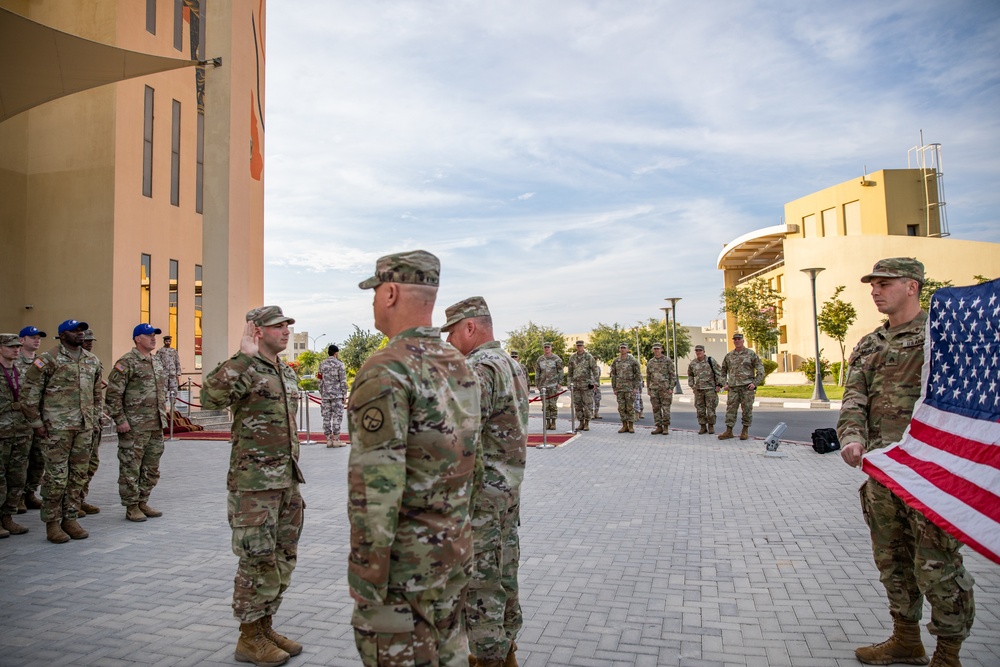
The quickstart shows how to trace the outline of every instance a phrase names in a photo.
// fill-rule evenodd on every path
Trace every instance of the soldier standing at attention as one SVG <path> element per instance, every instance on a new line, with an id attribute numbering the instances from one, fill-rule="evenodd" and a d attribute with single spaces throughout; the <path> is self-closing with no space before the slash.
<path id="1" fill-rule="evenodd" d="M 88 470 L 87 481 L 82 492 L 80 509 L 81 509 L 80 517 L 87 514 L 96 514 L 100 512 L 99 507 L 86 502 L 86 498 L 89 494 L 89 485 L 99 467 L 99 451 L 104 421 L 104 410 L 100 409 L 93 430 L 93 440 Z M 92 353 L 93 348 L 96 338 L 91 329 L 86 329 L 81 346 L 85 350 Z M 106 388 L 107 383 L 101 380 L 101 389 Z M 103 377 L 103 364 L 100 371 Z"/>
<path id="2" fill-rule="evenodd" d="M 471 654 L 468 664 L 483 667 L 501 667 L 516 663 L 514 641 L 523 624 L 518 592 L 520 488 L 525 471 L 528 416 L 527 377 L 519 363 L 506 355 L 494 338 L 492 320 L 487 304 L 482 297 L 471 297 L 446 309 L 447 320 L 441 331 L 448 333 L 448 341 L 467 357 L 479 378 L 481 413 L 480 440 L 477 456 L 483 463 L 483 473 L 477 472 L 471 513 L 475 556 L 473 574 L 465 598 L 465 620 Z"/>
<path id="3" fill-rule="evenodd" d="M 739 440 L 747 440 L 753 416 L 753 405 L 756 388 L 765 380 L 765 369 L 757 354 L 752 350 L 745 347 L 743 334 L 737 333 L 732 336 L 734 349 L 727 353 L 721 366 L 721 374 L 725 380 L 724 389 L 728 390 L 726 416 L 726 431 L 718 436 L 719 440 L 732 439 L 734 435 L 732 430 L 736 422 L 738 410 L 742 409 L 742 430 Z"/>
<path id="4" fill-rule="evenodd" d="M 509 354 L 511 358 L 518 362 L 518 364 L 521 368 L 526 382 L 530 386 L 529 378 L 529 374 L 526 367 L 519 361 L 519 353 L 515 350 L 511 350 Z"/>
<path id="5" fill-rule="evenodd" d="M 576 343 L 576 353 L 570 356 L 567 365 L 569 381 L 572 388 L 573 404 L 579 424 L 579 429 L 583 431 L 589 431 L 589 422 L 593 413 L 593 389 L 599 381 L 600 371 L 595 359 L 590 353 L 585 351 L 585 342 L 579 339 Z"/>
<path id="6" fill-rule="evenodd" d="M 60 343 L 56 348 L 37 356 L 27 372 L 22 393 L 21 409 L 40 441 L 45 465 L 42 481 L 41 520 L 46 523 L 47 539 L 54 543 L 64 543 L 71 539 L 83 539 L 89 536 L 76 520 L 81 513 L 82 492 L 86 484 L 93 439 L 93 427 L 102 409 L 101 390 L 101 366 L 96 357 L 81 347 L 84 332 L 90 327 L 85 323 L 67 319 L 57 327 Z"/>
<path id="7" fill-rule="evenodd" d="M 722 385 L 722 379 L 717 366 L 712 358 L 706 356 L 704 345 L 695 345 L 695 352 L 696 358 L 690 362 L 687 373 L 688 383 L 693 391 L 698 422 L 700 426 L 699 434 L 715 434 L 714 426 L 717 420 L 716 411 L 719 402 L 718 393 Z"/>
<path id="8" fill-rule="evenodd" d="M 625 342 L 619 345 L 620 355 L 612 361 L 610 371 L 612 387 L 617 399 L 619 414 L 623 425 L 617 433 L 634 433 L 635 410 L 634 405 L 635 397 L 641 386 L 641 368 L 639 363 L 629 352 L 629 347 Z"/>
<path id="9" fill-rule="evenodd" d="M 668 434 L 669 430 L 671 406 L 676 383 L 676 373 L 674 364 L 671 358 L 663 354 L 662 344 L 657 342 L 652 345 L 654 357 L 647 361 L 646 378 L 652 411 L 656 427 L 650 434 Z"/>
<path id="10" fill-rule="evenodd" d="M 18 508 L 18 514 L 25 513 L 27 509 L 41 509 L 41 501 L 36 495 L 36 491 L 40 485 L 44 468 L 44 462 L 41 450 L 40 438 L 32 434 L 32 442 L 28 457 L 28 466 L 26 474 L 24 492 Z M 47 337 L 46 332 L 40 330 L 33 326 L 27 326 L 20 330 L 19 337 L 22 346 L 15 362 L 23 382 L 41 344 L 41 339 Z"/>
<path id="11" fill-rule="evenodd" d="M 133 328 L 134 347 L 115 363 L 109 375 L 105 402 L 118 434 L 119 490 L 122 505 L 126 507 L 126 520 L 143 523 L 147 517 L 161 517 L 162 512 L 149 506 L 148 500 L 160 476 L 159 462 L 164 450 L 163 429 L 168 423 L 167 410 L 166 374 L 159 357 L 153 354 L 156 344 L 155 336 L 162 331 L 146 323 L 141 323 Z"/>
<path id="12" fill-rule="evenodd" d="M 599 413 L 599 410 L 602 398 L 600 383 L 600 366 L 598 366 L 598 375 L 593 390 L 593 400 L 594 404 L 593 413 L 593 419 L 603 420 Z"/>
<path id="13" fill-rule="evenodd" d="M 320 380 L 321 408 L 324 430 L 328 448 L 342 447 L 347 444 L 340 440 L 340 434 L 344 409 L 348 388 L 345 366 L 338 356 L 340 348 L 336 345 L 329 345 L 327 350 L 329 357 L 319 364 L 317 376 Z"/>
<path id="14" fill-rule="evenodd" d="M 178 351 L 172 347 L 172 338 L 169 334 L 162 337 L 162 348 L 156 354 L 166 375 L 167 381 L 167 390 L 171 398 L 175 397 L 179 387 L 179 381 L 182 371 Z"/>
<path id="15" fill-rule="evenodd" d="M 432 326 L 432 313 L 439 285 L 440 265 L 437 257 L 425 251 L 417 250 L 379 257 L 374 276 L 358 284 L 361 289 L 374 289 L 373 306 L 375 327 L 390 339 L 386 347 L 372 355 L 357 374 L 348 405 L 349 430 L 352 445 L 348 469 L 348 516 L 351 528 L 351 548 L 348 565 L 349 592 L 355 603 L 352 621 L 359 655 L 366 667 L 404 665 L 468 666 L 469 647 L 462 621 L 462 599 L 472 573 L 473 549 L 470 515 L 480 424 L 480 390 L 474 369 L 458 350 L 441 340 L 441 331 Z"/>
<path id="16" fill-rule="evenodd" d="M 0 538 L 27 533 L 29 529 L 14 522 L 13 515 L 17 513 L 23 492 L 32 437 L 32 430 L 20 409 L 21 373 L 14 362 L 22 345 L 17 334 L 0 334 L 0 369 L 4 378 L 0 382 Z"/>
<path id="17" fill-rule="evenodd" d="M 560 357 L 552 353 L 552 343 L 545 341 L 543 345 L 543 354 L 536 359 L 536 384 L 543 401 L 543 414 L 545 421 L 545 427 L 550 430 L 555 429 L 555 425 L 558 414 L 557 399 L 555 395 L 560 391 L 563 371 L 563 363 Z"/>
<path id="18" fill-rule="evenodd" d="M 859 491 L 863 515 L 870 529 L 874 559 L 887 594 L 894 630 L 888 641 L 855 649 L 856 658 L 864 664 L 928 664 L 919 629 L 924 596 L 931 605 L 930 633 L 937 637 L 936 650 L 930 663 L 932 667 L 960 667 L 959 651 L 974 622 L 973 576 L 965 571 L 958 541 L 873 478 L 868 478 Z M 871 294 L 878 311 L 887 316 L 887 322 L 858 342 L 850 358 L 841 411 L 837 428 L 844 461 L 853 467 L 860 466 L 863 454 L 901 440 L 911 419 L 914 406 L 920 395 L 927 313 L 921 309 L 919 298 L 924 276 L 923 264 L 912 258 L 891 258 L 878 261 L 871 272 L 860 280 L 871 285 Z"/>
<path id="19" fill-rule="evenodd" d="M 235 660 L 263 665 L 281 665 L 302 651 L 302 645 L 273 630 L 273 615 L 277 612 L 297 562 L 297 547 L 303 524 L 305 504 L 298 488 L 305 480 L 298 465 L 299 443 L 296 420 L 299 399 L 298 380 L 293 370 L 276 356 L 288 346 L 290 318 L 277 306 L 264 306 L 248 311 L 239 352 L 217 366 L 205 379 L 200 401 L 207 410 L 233 409 L 230 467 L 227 477 L 227 513 L 232 532 L 232 549 L 239 558 L 233 597 L 234 616 L 240 621 L 240 634 L 235 653 Z"/>

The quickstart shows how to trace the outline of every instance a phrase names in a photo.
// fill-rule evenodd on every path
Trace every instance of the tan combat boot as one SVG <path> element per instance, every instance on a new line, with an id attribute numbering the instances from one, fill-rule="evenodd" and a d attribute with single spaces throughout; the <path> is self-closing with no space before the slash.
<path id="1" fill-rule="evenodd" d="M 335 447 L 334 441 L 332 435 L 327 435 L 326 438 L 326 446 L 327 448 L 331 448 Z"/>
<path id="2" fill-rule="evenodd" d="M 725 432 L 719 435 L 718 438 L 720 440 L 724 440 L 731 439 L 735 437 L 732 430 L 732 427 L 727 426 Z"/>
<path id="3" fill-rule="evenodd" d="M 628 433 L 635 433 L 634 428 L 634 422 L 630 421 L 628 422 L 627 423 Z"/>
<path id="4" fill-rule="evenodd" d="M 699 435 L 708 433 L 708 429 L 706 425 L 705 424 L 701 424 L 700 429 L 698 432 Z"/>
<path id="5" fill-rule="evenodd" d="M 0 528 L 0 539 L 9 537 L 10 536 L 10 532 L 4 528 Z"/>
<path id="6" fill-rule="evenodd" d="M 655 429 L 651 431 L 651 435 L 663 434 L 663 429 L 661 425 L 658 424 Z"/>
<path id="7" fill-rule="evenodd" d="M 709 426 L 708 424 L 708 428 L 707 432 L 710 434 L 714 434 L 715 433 L 714 424 L 710 424 Z"/>
<path id="8" fill-rule="evenodd" d="M 959 654 L 963 641 L 963 637 L 953 636 L 939 636 L 937 639 L 937 645 L 930 663 L 930 667 L 961 667 L 961 663 L 959 658 Z"/>
<path id="9" fill-rule="evenodd" d="M 126 517 L 127 520 L 135 522 L 143 522 L 147 520 L 145 515 L 137 504 L 127 506 Z"/>
<path id="10" fill-rule="evenodd" d="M 151 507 L 144 501 L 139 503 L 138 506 L 139 509 L 145 516 L 153 518 L 160 517 L 163 515 L 162 511 L 157 510 Z"/>
<path id="11" fill-rule="evenodd" d="M 61 530 L 73 540 L 86 539 L 90 534 L 80 526 L 76 519 L 64 519 L 61 524 Z"/>
<path id="12" fill-rule="evenodd" d="M 60 544 L 70 541 L 70 536 L 64 532 L 60 525 L 60 521 L 51 521 L 46 523 L 47 535 L 47 540 L 53 543 Z"/>
<path id="13" fill-rule="evenodd" d="M 235 651 L 235 659 L 240 662 L 252 662 L 258 667 L 277 667 L 286 663 L 290 657 L 288 653 L 277 646 L 266 636 L 260 620 L 250 623 L 240 623 L 240 629 L 241 633 Z"/>
<path id="14" fill-rule="evenodd" d="M 34 491 L 27 491 L 24 496 L 23 501 L 27 509 L 41 509 L 42 503 L 40 499 L 35 495 Z"/>
<path id="15" fill-rule="evenodd" d="M 622 424 L 621 428 L 616 432 L 620 433 L 627 433 L 628 431 L 628 422 L 623 421 Z"/>
<path id="16" fill-rule="evenodd" d="M 748 431 L 749 427 L 747 426 L 743 426 L 742 430 L 739 437 L 740 440 L 748 440 L 749 436 Z"/>
<path id="17" fill-rule="evenodd" d="M 664 435 L 668 435 L 669 433 L 669 424 L 665 424 L 663 427 L 662 434 Z"/>
<path id="18" fill-rule="evenodd" d="M 299 655 L 303 648 L 301 644 L 280 634 L 273 629 L 273 616 L 265 616 L 260 620 L 265 636 L 280 649 L 286 652 L 291 656 Z"/>
<path id="19" fill-rule="evenodd" d="M 99 507 L 86 502 L 82 502 L 80 508 L 81 512 L 88 515 L 100 513 L 100 509 Z"/>
<path id="20" fill-rule="evenodd" d="M 27 511 L 25 504 L 23 496 L 19 501 L 17 507 L 17 514 L 25 514 Z"/>
<path id="21" fill-rule="evenodd" d="M 886 640 L 877 644 L 857 648 L 854 653 L 861 663 L 881 665 L 897 663 L 906 664 L 926 665 L 929 661 L 921 641 L 919 623 L 894 617 L 894 627 L 892 635 Z"/>
<path id="22" fill-rule="evenodd" d="M 27 533 L 30 530 L 26 527 L 16 523 L 10 514 L 5 514 L 0 517 L 0 525 L 2 529 L 13 535 L 18 535 Z"/>
<path id="23" fill-rule="evenodd" d="M 582 430 L 585 431 L 589 431 L 589 419 L 585 419 L 582 424 Z"/>

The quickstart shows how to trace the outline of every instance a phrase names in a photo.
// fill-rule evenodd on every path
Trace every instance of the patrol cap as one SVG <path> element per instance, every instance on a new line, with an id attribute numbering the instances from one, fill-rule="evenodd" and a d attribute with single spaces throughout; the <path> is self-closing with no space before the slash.
<path id="1" fill-rule="evenodd" d="M 743 339 L 744 337 L 742 333 L 735 333 L 732 337 L 733 340 L 738 339 Z"/>
<path id="2" fill-rule="evenodd" d="M 894 278 L 908 278 L 923 283 L 924 279 L 924 265 L 914 258 L 898 257 L 879 260 L 874 266 L 871 273 L 861 277 L 861 283 L 870 283 L 872 279 L 879 277 Z"/>
<path id="3" fill-rule="evenodd" d="M 58 326 L 58 334 L 61 334 L 67 331 L 87 330 L 90 326 L 86 323 L 70 319 L 63 322 Z"/>
<path id="4" fill-rule="evenodd" d="M 5 333 L 0 335 L 0 346 L 9 347 L 21 347 L 22 345 L 17 334 Z"/>
<path id="5" fill-rule="evenodd" d="M 284 315 L 281 308 L 275 305 L 263 306 L 248 311 L 246 315 L 246 321 L 251 322 L 258 326 L 275 326 L 283 323 L 294 324 L 295 320 Z"/>
<path id="6" fill-rule="evenodd" d="M 359 283 L 359 289 L 372 289 L 385 282 L 435 286 L 439 286 L 440 268 L 440 262 L 436 256 L 424 250 L 416 250 L 392 254 L 381 257 L 376 262 L 375 275 Z"/>
<path id="7" fill-rule="evenodd" d="M 446 332 L 461 321 L 468 318 L 481 317 L 490 317 L 490 311 L 484 298 L 480 296 L 473 296 L 458 302 L 450 306 L 446 310 L 446 322 L 440 329 Z"/>
<path id="8" fill-rule="evenodd" d="M 512 358 L 517 359 L 519 358 L 519 354 L 517 350 L 513 350 L 509 353 Z"/>
<path id="9" fill-rule="evenodd" d="M 695 352 L 696 351 L 700 351 L 698 350 L 705 351 L 705 349 L 704 345 L 699 344 L 694 347 Z"/>
<path id="10" fill-rule="evenodd" d="M 575 344 L 577 346 L 581 346 L 585 345 L 585 342 L 582 340 L 577 340 Z"/>
<path id="11" fill-rule="evenodd" d="M 657 342 L 652 345 L 653 350 L 658 348 L 662 350 L 663 349 L 663 345 L 661 343 Z"/>
<path id="12" fill-rule="evenodd" d="M 622 343 L 619 345 L 619 349 L 625 348 L 623 349 L 629 349 L 629 348 L 628 344 L 624 343 Z"/>
<path id="13" fill-rule="evenodd" d="M 134 338 L 141 335 L 160 334 L 161 330 L 153 327 L 147 323 L 140 323 L 134 327 L 132 337 Z"/>
<path id="14" fill-rule="evenodd" d="M 96 337 L 91 329 L 87 329 L 84 333 L 83 340 L 86 341 L 96 341 Z"/>
<path id="15" fill-rule="evenodd" d="M 34 336 L 36 335 L 43 338 L 48 336 L 45 332 L 40 330 L 33 326 L 28 326 L 21 329 L 18 335 L 19 337 Z"/>
<path id="16" fill-rule="evenodd" d="M 543 348 L 550 348 L 552 347 L 552 343 L 547 341 L 543 343 Z"/>

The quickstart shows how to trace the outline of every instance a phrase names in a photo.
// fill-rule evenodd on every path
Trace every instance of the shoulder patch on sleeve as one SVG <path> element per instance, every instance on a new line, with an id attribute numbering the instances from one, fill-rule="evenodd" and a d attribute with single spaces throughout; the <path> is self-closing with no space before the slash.
<path id="1" fill-rule="evenodd" d="M 39 357 L 34 360 L 33 365 L 40 369 L 44 369 L 45 365 L 46 365 L 44 361 L 44 360 Z"/>
<path id="2" fill-rule="evenodd" d="M 122 373 L 124 373 L 126 369 L 125 368 L 120 362 L 116 362 L 113 368 Z"/>

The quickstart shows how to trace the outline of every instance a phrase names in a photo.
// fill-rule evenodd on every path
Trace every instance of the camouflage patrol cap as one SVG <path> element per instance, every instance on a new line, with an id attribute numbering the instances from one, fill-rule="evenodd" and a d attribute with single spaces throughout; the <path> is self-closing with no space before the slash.
<path id="1" fill-rule="evenodd" d="M 517 350 L 513 350 L 509 353 L 512 358 L 517 359 L 519 358 L 519 354 Z"/>
<path id="2" fill-rule="evenodd" d="M 91 329 L 87 329 L 84 333 L 83 340 L 86 341 L 96 341 L 96 337 Z"/>
<path id="3" fill-rule="evenodd" d="M 22 345 L 17 334 L 5 333 L 0 335 L 0 346 L 9 347 L 21 347 Z"/>
<path id="4" fill-rule="evenodd" d="M 435 286 L 439 286 L 440 268 L 440 262 L 436 256 L 424 250 L 416 250 L 392 254 L 381 257 L 376 262 L 375 275 L 359 283 L 359 288 L 364 289 L 374 288 L 383 283 L 400 283 Z"/>
<path id="5" fill-rule="evenodd" d="M 585 345 L 585 342 L 582 340 L 577 340 L 575 344 L 577 346 L 581 346 Z"/>
<path id="6" fill-rule="evenodd" d="M 861 277 L 861 283 L 869 283 L 876 277 L 894 278 L 907 278 L 923 283 L 924 279 L 924 265 L 914 258 L 899 257 L 879 260 L 874 266 L 871 273 Z"/>
<path id="7" fill-rule="evenodd" d="M 481 317 L 490 317 L 490 312 L 484 298 L 480 296 L 474 296 L 458 302 L 448 307 L 445 314 L 447 319 L 441 330 L 446 332 L 461 321 L 468 318 Z"/>
<path id="8" fill-rule="evenodd" d="M 284 323 L 294 324 L 295 320 L 284 315 L 280 307 L 272 305 L 273 306 L 264 306 L 252 309 L 246 315 L 246 321 L 251 322 L 258 326 L 273 326 Z"/>
<path id="9" fill-rule="evenodd" d="M 623 342 L 619 345 L 619 349 L 625 348 L 623 349 L 629 349 L 629 348 L 628 344 Z"/>
<path id="10" fill-rule="evenodd" d="M 653 344 L 652 347 L 654 349 L 658 348 L 662 350 L 663 348 L 663 344 L 657 342 Z"/>
<path id="11" fill-rule="evenodd" d="M 696 351 L 705 351 L 705 349 L 704 345 L 699 344 L 694 347 L 695 352 Z"/>
<path id="12" fill-rule="evenodd" d="M 547 341 L 546 340 L 543 344 L 543 348 L 550 348 L 552 347 L 552 343 Z"/>

